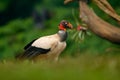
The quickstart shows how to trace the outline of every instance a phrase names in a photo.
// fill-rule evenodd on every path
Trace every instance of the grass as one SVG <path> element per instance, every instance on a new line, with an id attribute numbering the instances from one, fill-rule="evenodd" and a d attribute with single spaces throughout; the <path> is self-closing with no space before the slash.
<path id="1" fill-rule="evenodd" d="M 28 61 L 19 62 L 13 61 L 4 61 L 4 63 L 0 63 L 0 79 L 3 80 L 120 80 L 120 75 L 119 77 L 120 71 L 120 56 L 98 56 L 93 55 L 93 56 L 88 54 L 84 54 L 77 57 L 63 57 L 57 62 L 56 63 L 52 62 L 42 62 L 44 61 L 39 62 L 35 62 L 35 63 Z"/>

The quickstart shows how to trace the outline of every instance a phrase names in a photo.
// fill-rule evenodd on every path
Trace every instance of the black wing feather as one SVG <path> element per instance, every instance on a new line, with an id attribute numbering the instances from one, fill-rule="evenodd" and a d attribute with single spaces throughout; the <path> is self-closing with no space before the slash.
<path id="1" fill-rule="evenodd" d="M 24 48 L 25 50 L 30 47 L 35 40 L 36 40 L 38 39 L 34 39 L 34 40 L 27 44 Z"/>
<path id="2" fill-rule="evenodd" d="M 21 58 L 25 59 L 23 58 L 30 59 L 31 59 L 41 54 L 45 54 L 51 50 L 49 49 L 38 48 L 33 46 L 29 46 L 24 52 L 23 54 L 19 56 L 20 60 Z"/>

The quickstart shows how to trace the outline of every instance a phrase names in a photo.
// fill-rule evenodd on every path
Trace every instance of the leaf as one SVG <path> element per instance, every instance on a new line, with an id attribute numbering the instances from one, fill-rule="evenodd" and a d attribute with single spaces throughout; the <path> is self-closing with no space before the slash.
<path id="1" fill-rule="evenodd" d="M 82 31 L 79 31 L 78 37 L 81 39 L 82 37 Z"/>
<path id="2" fill-rule="evenodd" d="M 85 36 L 85 32 L 82 32 L 81 39 L 82 40 L 84 40 Z"/>
<path id="3" fill-rule="evenodd" d="M 72 37 L 72 39 L 75 39 L 76 35 L 77 37 L 78 32 L 78 30 Z"/>
<path id="4" fill-rule="evenodd" d="M 91 33 L 88 31 L 85 33 L 90 36 L 91 36 Z"/>

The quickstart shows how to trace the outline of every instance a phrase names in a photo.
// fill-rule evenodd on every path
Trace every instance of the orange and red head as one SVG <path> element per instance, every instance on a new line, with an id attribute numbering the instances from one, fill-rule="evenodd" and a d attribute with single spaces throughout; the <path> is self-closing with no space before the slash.
<path id="1" fill-rule="evenodd" d="M 66 31 L 66 29 L 72 29 L 73 27 L 71 23 L 65 20 L 62 20 L 59 25 L 59 29 L 62 30 Z"/>

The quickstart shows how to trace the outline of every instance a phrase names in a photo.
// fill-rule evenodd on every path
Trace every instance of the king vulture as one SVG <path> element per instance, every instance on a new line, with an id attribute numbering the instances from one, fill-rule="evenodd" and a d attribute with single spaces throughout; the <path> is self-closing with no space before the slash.
<path id="1" fill-rule="evenodd" d="M 68 35 L 66 29 L 72 29 L 72 24 L 65 20 L 62 20 L 59 25 L 59 27 L 58 25 L 59 31 L 57 33 L 52 35 L 46 36 L 41 37 L 32 41 L 24 47 L 24 53 L 19 55 L 19 56 L 16 57 L 19 59 L 23 59 L 36 60 L 40 60 L 40 59 L 44 60 L 48 60 L 57 61 L 60 54 L 65 48 L 66 46 L 66 40 Z"/>

